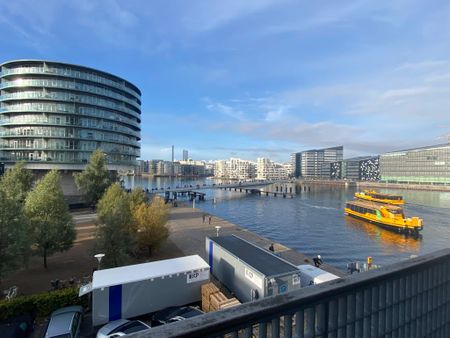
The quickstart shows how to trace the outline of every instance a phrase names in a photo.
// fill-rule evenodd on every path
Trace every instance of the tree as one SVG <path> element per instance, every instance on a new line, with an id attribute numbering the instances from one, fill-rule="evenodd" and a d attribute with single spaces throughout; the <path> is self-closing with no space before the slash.
<path id="1" fill-rule="evenodd" d="M 8 198 L 12 198 L 16 200 L 22 204 L 25 200 L 26 196 L 31 189 L 33 182 L 33 175 L 30 170 L 25 169 L 25 162 L 19 162 L 11 169 L 7 170 L 1 179 L 0 189 L 2 189 Z"/>
<path id="2" fill-rule="evenodd" d="M 26 253 L 29 249 L 29 245 L 27 221 L 24 216 L 22 206 L 17 199 L 11 198 L 5 193 L 3 185 L 3 179 L 0 183 L 0 284 L 2 278 L 18 268 L 24 263 Z"/>
<path id="3" fill-rule="evenodd" d="M 169 207 L 160 196 L 156 196 L 150 204 L 142 204 L 134 211 L 134 218 L 138 228 L 138 240 L 140 245 L 147 248 L 149 257 L 151 255 L 153 250 L 158 248 L 169 236 L 169 231 L 165 225 L 168 219 L 169 211 Z"/>
<path id="4" fill-rule="evenodd" d="M 110 173 L 107 168 L 106 163 L 106 155 L 100 150 L 96 150 L 91 155 L 89 164 L 88 164 L 83 172 L 79 173 L 74 173 L 75 182 L 79 191 L 83 194 L 84 200 L 90 205 L 94 206 L 101 198 L 106 190 L 111 184 L 113 180 Z"/>
<path id="5" fill-rule="evenodd" d="M 34 188 L 27 196 L 25 202 L 25 214 L 28 218 L 30 223 L 30 230 L 32 243 L 38 255 L 42 255 L 44 262 L 44 267 L 47 268 L 47 257 L 57 252 L 62 252 L 70 249 L 76 236 L 73 222 L 63 195 L 60 182 L 60 176 L 58 170 L 51 170 L 40 180 L 36 184 Z"/>
<path id="6" fill-rule="evenodd" d="M 103 196 L 99 201 L 97 205 L 97 216 L 99 221 L 96 238 L 96 250 L 105 254 L 101 264 L 107 267 L 115 267 L 128 263 L 129 254 L 134 251 L 136 242 L 134 227 L 134 222 L 131 211 L 129 195 L 121 188 L 119 184 L 115 183 L 108 188 Z"/>

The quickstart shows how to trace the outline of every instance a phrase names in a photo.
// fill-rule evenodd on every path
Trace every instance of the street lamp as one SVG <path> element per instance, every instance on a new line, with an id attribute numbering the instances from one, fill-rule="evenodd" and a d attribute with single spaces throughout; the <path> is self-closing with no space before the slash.
<path id="1" fill-rule="evenodd" d="M 215 226 L 216 232 L 216 237 L 219 237 L 219 231 L 221 228 L 221 226 Z"/>
<path id="2" fill-rule="evenodd" d="M 100 270 L 100 266 L 102 258 L 106 255 L 104 253 L 100 253 L 93 256 L 98 260 L 98 270 Z"/>

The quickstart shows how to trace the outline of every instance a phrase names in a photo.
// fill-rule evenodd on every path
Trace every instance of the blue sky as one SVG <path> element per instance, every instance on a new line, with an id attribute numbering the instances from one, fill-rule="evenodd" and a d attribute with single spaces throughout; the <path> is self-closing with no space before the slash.
<path id="1" fill-rule="evenodd" d="M 446 143 L 450 128 L 450 2 L 438 0 L 352 1 L 253 0 L 219 1 L 138 1 L 86 0 L 68 1 L 46 0 L 36 1 L 0 0 L 0 62 L 21 58 L 42 58 L 85 65 L 116 74 L 136 84 L 142 91 L 142 158 L 170 159 L 170 145 L 175 144 L 177 158 L 181 157 L 181 149 L 188 149 L 193 159 L 218 159 L 236 156 L 248 159 L 264 156 L 280 161 L 287 161 L 291 152 L 344 144 L 344 156 L 348 157 L 426 145 Z"/>

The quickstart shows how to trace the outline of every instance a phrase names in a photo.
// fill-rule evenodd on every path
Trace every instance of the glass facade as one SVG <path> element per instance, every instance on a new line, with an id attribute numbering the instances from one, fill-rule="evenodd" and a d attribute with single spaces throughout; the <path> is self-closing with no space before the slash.
<path id="1" fill-rule="evenodd" d="M 443 184 L 450 185 L 450 144 L 440 145 L 408 150 L 387 153 L 380 156 L 380 163 L 381 179 L 383 182 L 402 183 L 435 184 Z"/>
<path id="2" fill-rule="evenodd" d="M 333 162 L 342 161 L 343 157 L 343 146 L 338 146 L 336 147 L 314 150 L 303 151 L 290 156 L 296 161 L 293 164 L 295 171 L 295 177 L 322 178 L 330 179 L 331 171 L 330 163 Z"/>
<path id="3" fill-rule="evenodd" d="M 23 160 L 35 164 L 86 164 L 93 150 L 102 149 L 107 155 L 108 163 L 131 168 L 136 165 L 136 158 L 140 156 L 140 128 L 141 102 L 139 89 L 129 82 L 108 73 L 80 66 L 56 62 L 33 60 L 19 60 L 0 64 L 0 161 L 8 163 Z"/>

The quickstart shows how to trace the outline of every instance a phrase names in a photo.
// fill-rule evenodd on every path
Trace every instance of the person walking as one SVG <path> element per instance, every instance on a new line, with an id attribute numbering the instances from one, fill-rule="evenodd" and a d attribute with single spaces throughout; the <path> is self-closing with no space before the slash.
<path id="1" fill-rule="evenodd" d="M 211 224 L 211 216 L 209 216 L 208 219 L 209 224 Z"/>
<path id="2" fill-rule="evenodd" d="M 203 223 L 205 223 L 206 216 L 204 213 L 202 216 Z"/>

